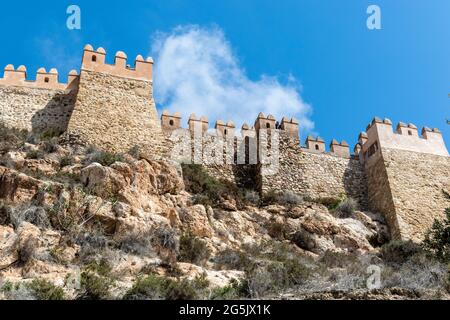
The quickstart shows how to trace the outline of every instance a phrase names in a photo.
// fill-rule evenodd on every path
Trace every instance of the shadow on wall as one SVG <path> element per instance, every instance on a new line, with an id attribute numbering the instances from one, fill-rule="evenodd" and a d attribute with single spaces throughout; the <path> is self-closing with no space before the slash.
<path id="1" fill-rule="evenodd" d="M 60 133 L 67 131 L 68 125 L 74 109 L 77 93 L 75 92 L 71 92 L 69 93 L 59 93 L 53 96 L 53 97 L 44 108 L 40 110 L 33 115 L 31 120 L 33 133 L 42 133 L 51 130 Z"/>
<path id="2" fill-rule="evenodd" d="M 259 184 L 258 180 L 259 172 L 257 165 L 233 165 L 232 168 L 235 181 L 234 182 L 238 187 L 249 190 L 259 191 L 258 184 Z"/>
<path id="3" fill-rule="evenodd" d="M 364 167 L 356 156 L 350 159 L 344 173 L 342 180 L 346 195 L 347 198 L 352 198 L 358 202 L 361 210 L 368 210 L 368 196 L 367 179 Z"/>

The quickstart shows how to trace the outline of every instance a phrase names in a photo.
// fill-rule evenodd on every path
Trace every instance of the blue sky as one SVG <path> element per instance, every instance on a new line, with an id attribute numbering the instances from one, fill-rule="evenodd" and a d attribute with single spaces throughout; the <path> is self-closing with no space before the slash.
<path id="1" fill-rule="evenodd" d="M 238 117 L 254 118 L 259 102 L 274 98 L 268 104 L 271 109 L 274 103 L 285 104 L 275 109 L 274 113 L 299 116 L 307 128 L 302 133 L 303 141 L 307 132 L 319 133 L 328 143 L 333 138 L 344 139 L 353 145 L 358 135 L 374 116 L 391 118 L 394 123 L 401 121 L 414 123 L 418 126 L 440 127 L 449 147 L 450 127 L 444 120 L 450 117 L 450 40 L 450 2 L 445 0 L 371 0 L 336 1 L 332 0 L 216 0 L 195 0 L 61 1 L 43 1 L 2 1 L 0 64 L 26 65 L 31 79 L 39 67 L 57 67 L 61 74 L 80 67 L 82 47 L 87 43 L 103 47 L 108 51 L 110 63 L 116 51 L 123 50 L 132 58 L 138 54 L 154 55 L 157 71 L 155 75 L 155 91 L 160 107 L 179 108 L 196 106 L 196 111 L 212 116 L 211 121 L 223 113 L 224 119 Z M 172 83 L 179 83 L 183 88 L 190 79 L 203 81 L 199 68 L 208 75 L 220 71 L 223 66 L 232 70 L 216 77 L 208 84 L 203 103 L 198 94 L 199 85 L 184 91 Z M 171 39 L 182 50 L 181 44 L 187 39 L 198 45 L 198 50 L 210 51 L 211 65 L 204 65 L 197 51 L 176 56 L 170 49 Z M 72 32 L 66 28 L 66 9 L 72 3 L 81 7 L 82 30 Z M 366 26 L 368 4 L 378 4 L 382 11 L 382 30 L 369 31 Z M 183 68 L 188 72 L 176 72 L 168 61 L 184 55 Z M 220 102 L 223 92 L 230 92 L 230 96 Z M 185 105 L 180 105 L 185 97 Z"/>

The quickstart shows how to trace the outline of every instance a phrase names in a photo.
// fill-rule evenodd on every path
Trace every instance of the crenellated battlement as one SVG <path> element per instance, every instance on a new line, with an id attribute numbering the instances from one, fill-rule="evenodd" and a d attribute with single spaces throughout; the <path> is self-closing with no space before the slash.
<path id="1" fill-rule="evenodd" d="M 329 154 L 341 157 L 348 158 L 350 157 L 350 149 L 348 143 L 344 140 L 340 143 L 335 139 L 333 139 L 330 144 L 329 149 Z M 327 153 L 326 148 L 326 144 L 324 140 L 319 136 L 316 138 L 310 135 L 307 138 L 305 142 L 306 150 L 313 153 Z"/>
<path id="2" fill-rule="evenodd" d="M 242 125 L 240 133 L 241 137 L 255 137 L 257 133 L 260 129 L 273 130 L 278 130 L 287 134 L 290 138 L 298 140 L 299 138 L 299 122 L 294 118 L 283 117 L 280 125 L 272 115 L 266 116 L 262 113 L 260 113 L 255 122 L 256 125 L 252 127 L 245 123 Z M 171 115 L 167 110 L 164 110 L 161 115 L 161 125 L 164 131 L 171 131 L 183 128 L 181 113 L 177 112 Z M 186 127 L 193 133 L 197 128 L 201 128 L 200 132 L 206 132 L 210 130 L 209 121 L 205 116 L 198 118 L 195 114 L 191 114 L 187 122 L 188 126 Z M 235 124 L 231 121 L 226 122 L 220 119 L 215 122 L 214 129 L 220 136 L 238 136 Z"/>
<path id="3" fill-rule="evenodd" d="M 402 122 L 398 123 L 394 132 L 392 122 L 389 118 L 382 120 L 377 117 L 367 126 L 366 132 L 362 132 L 358 138 L 358 142 L 361 147 L 361 156 L 364 161 L 376 153 L 382 148 L 387 148 L 431 154 L 445 156 L 449 155 L 441 133 L 437 128 L 431 129 L 424 127 L 419 135 L 417 126 L 411 123 L 407 124 Z"/>
<path id="4" fill-rule="evenodd" d="M 106 50 L 101 47 L 96 50 L 91 45 L 87 44 L 84 49 L 82 61 L 82 70 L 92 71 L 127 78 L 148 81 L 152 81 L 153 63 L 153 59 L 151 58 L 144 59 L 142 55 L 137 56 L 134 63 L 134 67 L 127 65 L 127 56 L 123 51 L 118 51 L 115 55 L 114 64 L 106 64 Z"/>
<path id="5" fill-rule="evenodd" d="M 5 67 L 3 78 L 0 78 L 0 85 L 5 86 L 13 86 L 33 88 L 41 89 L 56 90 L 76 89 L 79 76 L 77 71 L 73 70 L 68 74 L 68 83 L 63 83 L 59 82 L 59 75 L 57 69 L 53 67 L 48 73 L 45 68 L 39 68 L 36 74 L 35 80 L 27 80 L 27 68 L 22 65 L 17 68 L 10 64 Z"/>

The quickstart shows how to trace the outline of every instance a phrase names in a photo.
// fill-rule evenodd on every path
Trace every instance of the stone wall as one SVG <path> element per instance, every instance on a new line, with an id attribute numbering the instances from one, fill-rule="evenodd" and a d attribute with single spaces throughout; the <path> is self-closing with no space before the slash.
<path id="1" fill-rule="evenodd" d="M 215 166 L 205 166 L 206 171 L 213 177 L 220 181 L 224 180 L 232 183 L 241 188 L 249 190 L 253 190 L 257 191 L 259 174 L 259 169 L 257 165 L 224 165 L 220 166 L 219 165 Z"/>
<path id="2" fill-rule="evenodd" d="M 384 160 L 381 153 L 381 150 L 378 150 L 377 153 L 367 160 L 365 164 L 368 188 L 368 198 L 369 208 L 371 211 L 383 213 L 387 221 L 392 238 L 397 239 L 401 238 L 399 231 L 398 221 L 394 204 L 388 176 Z"/>
<path id="3" fill-rule="evenodd" d="M 156 157 L 162 153 L 161 149 L 163 140 L 161 127 L 152 93 L 152 81 L 130 79 L 86 70 L 81 70 L 80 81 L 76 105 L 69 123 L 68 131 L 69 135 L 75 135 L 87 143 L 112 152 L 126 152 L 137 146 L 151 157 Z"/>
<path id="4" fill-rule="evenodd" d="M 358 159 L 354 158 L 345 158 L 330 154 L 324 153 L 313 153 L 303 148 L 295 141 L 282 136 L 279 144 L 280 154 L 278 168 L 274 175 L 269 175 L 264 164 L 261 169 L 261 188 L 264 193 L 272 189 L 277 191 L 286 190 L 290 190 L 301 195 L 314 199 L 327 198 L 335 198 L 344 196 L 353 198 L 359 202 L 362 208 L 367 208 L 367 184 L 364 170 Z"/>
<path id="5" fill-rule="evenodd" d="M 444 192 L 450 192 L 450 157 L 392 149 L 382 148 L 380 160 L 369 168 L 371 178 L 369 182 L 372 206 L 377 209 L 376 203 L 383 199 L 382 204 L 385 208 L 385 213 L 388 219 L 393 237 L 397 239 L 410 239 L 416 241 L 422 241 L 426 232 L 431 227 L 434 220 L 444 218 L 444 209 L 450 206 L 450 201 L 445 197 Z M 377 174 L 381 172 L 384 177 L 376 179 Z"/>
<path id="6" fill-rule="evenodd" d="M 74 106 L 76 98 L 76 90 L 57 90 L 34 88 L 15 86 L 0 86 L 0 121 L 7 126 L 32 131 L 39 132 L 49 130 L 55 130 L 61 132 L 66 131 Z"/>

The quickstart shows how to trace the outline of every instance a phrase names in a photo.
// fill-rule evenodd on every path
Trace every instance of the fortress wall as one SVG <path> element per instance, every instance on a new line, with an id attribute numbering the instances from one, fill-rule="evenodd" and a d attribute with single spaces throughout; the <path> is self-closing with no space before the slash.
<path id="1" fill-rule="evenodd" d="M 443 191 L 450 192 L 450 157 L 386 148 L 382 148 L 381 152 L 387 176 L 393 204 L 395 207 L 395 214 L 398 225 L 394 224 L 392 229 L 394 238 L 409 239 L 416 241 L 422 241 L 426 232 L 432 225 L 435 219 L 441 219 L 445 218 L 444 209 L 450 207 L 450 202 L 445 196 Z M 381 185 L 377 184 L 376 181 L 369 181 L 369 185 L 379 191 L 388 190 L 385 182 Z M 388 217 L 392 214 L 392 210 L 387 211 Z M 388 219 L 393 221 L 393 218 Z"/>
<path id="2" fill-rule="evenodd" d="M 277 191 L 290 190 L 296 193 L 313 199 L 328 198 L 335 198 L 343 195 L 353 198 L 358 201 L 363 209 L 367 207 L 367 186 L 365 173 L 363 167 L 357 158 L 340 157 L 333 154 L 312 152 L 307 149 L 300 148 L 298 143 L 284 136 L 280 140 L 280 159 L 277 172 L 271 176 L 266 164 L 261 167 L 261 186 L 263 193 L 272 189 Z"/>
<path id="3" fill-rule="evenodd" d="M 213 132 L 209 132 L 200 138 L 194 137 L 191 130 L 178 128 L 176 133 L 172 130 L 163 130 L 164 141 L 163 145 L 165 148 L 163 158 L 181 170 L 180 161 L 185 160 L 189 163 L 201 164 L 208 174 L 220 181 L 228 181 L 240 187 L 253 190 L 257 190 L 257 184 L 256 180 L 258 175 L 258 166 L 256 164 L 237 164 L 235 160 L 226 159 L 226 148 L 225 144 L 220 144 L 216 147 L 210 143 L 213 136 Z M 208 151 L 217 150 L 223 146 L 224 154 L 220 157 L 213 157 Z M 232 156 L 237 150 L 238 144 L 236 138 L 234 138 L 234 143 L 231 143 Z M 196 138 L 199 143 L 195 147 L 193 144 Z"/>
<path id="4" fill-rule="evenodd" d="M 152 82 L 127 78 L 82 69 L 80 76 L 80 81 L 77 99 L 73 113 L 69 123 L 68 133 L 79 137 L 87 143 L 112 152 L 126 152 L 138 145 L 142 151 L 148 152 L 150 157 L 161 154 L 162 134 L 161 125 L 158 119 L 156 108 L 152 93 Z"/>
<path id="5" fill-rule="evenodd" d="M 395 239 L 400 239 L 401 237 L 400 230 L 396 213 L 396 210 L 391 191 L 390 183 L 381 150 L 378 150 L 371 158 L 366 161 L 365 165 L 367 178 L 368 192 L 368 198 L 369 208 L 371 211 L 383 213 L 385 217 L 390 230 L 391 237 Z"/>
<path id="6" fill-rule="evenodd" d="M 65 132 L 73 110 L 76 98 L 76 92 L 63 90 L 33 88 L 21 86 L 0 86 L 0 121 L 7 126 L 31 131 L 40 132 L 48 130 L 55 130 L 61 132 Z"/>

